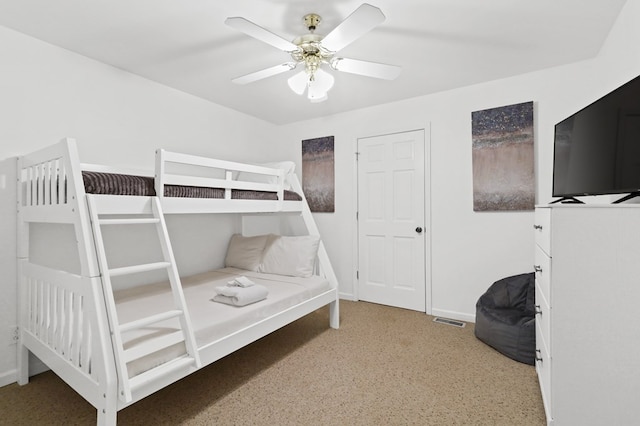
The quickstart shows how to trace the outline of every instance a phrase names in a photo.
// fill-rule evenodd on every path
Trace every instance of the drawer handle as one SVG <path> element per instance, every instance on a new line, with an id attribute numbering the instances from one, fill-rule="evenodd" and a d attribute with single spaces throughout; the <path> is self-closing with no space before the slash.
<path id="1" fill-rule="evenodd" d="M 533 225 L 534 229 L 538 230 L 542 230 L 544 228 L 542 227 L 544 226 L 535 224 Z"/>
<path id="2" fill-rule="evenodd" d="M 542 364 L 543 359 L 541 355 L 541 351 L 540 349 L 536 349 L 535 351 L 536 353 L 535 357 L 535 361 L 541 362 Z"/>
<path id="3" fill-rule="evenodd" d="M 540 305 L 535 305 L 535 315 L 542 315 L 542 311 Z"/>
<path id="4" fill-rule="evenodd" d="M 534 271 L 537 272 L 542 272 L 542 267 L 539 265 L 534 265 Z"/>

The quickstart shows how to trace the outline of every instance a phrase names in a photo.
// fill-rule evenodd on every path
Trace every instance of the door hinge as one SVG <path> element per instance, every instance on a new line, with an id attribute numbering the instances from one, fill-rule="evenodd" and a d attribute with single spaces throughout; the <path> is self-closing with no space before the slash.
<path id="1" fill-rule="evenodd" d="M 359 270 L 357 270 L 356 273 L 356 278 L 359 279 Z"/>
<path id="2" fill-rule="evenodd" d="M 359 213 L 360 212 L 356 211 L 356 220 L 359 220 Z"/>

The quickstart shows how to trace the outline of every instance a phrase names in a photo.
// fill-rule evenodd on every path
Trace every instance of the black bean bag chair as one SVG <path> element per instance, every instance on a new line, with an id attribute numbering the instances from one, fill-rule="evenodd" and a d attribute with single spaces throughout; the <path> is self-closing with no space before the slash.
<path id="1" fill-rule="evenodd" d="M 475 334 L 477 338 L 510 358 L 523 363 L 534 365 L 536 344 L 535 329 L 535 278 L 534 273 L 527 273 L 504 278 L 495 282 L 478 300 L 476 306 L 476 313 Z"/>

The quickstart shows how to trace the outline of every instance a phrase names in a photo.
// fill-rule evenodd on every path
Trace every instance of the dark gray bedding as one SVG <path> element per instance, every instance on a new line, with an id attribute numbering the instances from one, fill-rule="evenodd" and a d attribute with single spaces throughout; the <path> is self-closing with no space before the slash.
<path id="1" fill-rule="evenodd" d="M 121 195 L 156 196 L 153 177 L 84 171 L 82 173 L 86 193 L 94 194 Z M 203 198 L 223 199 L 225 190 L 222 188 L 216 188 L 170 185 L 165 185 L 164 197 Z M 269 200 L 277 200 L 277 193 L 264 191 L 238 190 L 232 190 L 232 199 Z M 303 198 L 295 192 L 284 190 L 284 201 L 299 201 Z"/>

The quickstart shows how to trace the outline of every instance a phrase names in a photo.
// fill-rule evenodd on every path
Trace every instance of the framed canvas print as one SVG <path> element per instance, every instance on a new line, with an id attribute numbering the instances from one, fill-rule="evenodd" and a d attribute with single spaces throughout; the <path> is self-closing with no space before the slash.
<path id="1" fill-rule="evenodd" d="M 303 191 L 312 212 L 335 212 L 335 177 L 334 154 L 334 136 L 328 136 L 319 138 L 302 140 L 302 185 Z"/>
<path id="2" fill-rule="evenodd" d="M 533 110 L 533 101 L 502 107 L 472 112 L 472 156 L 473 178 L 473 211 L 513 211 L 534 210 L 535 200 Z"/>

